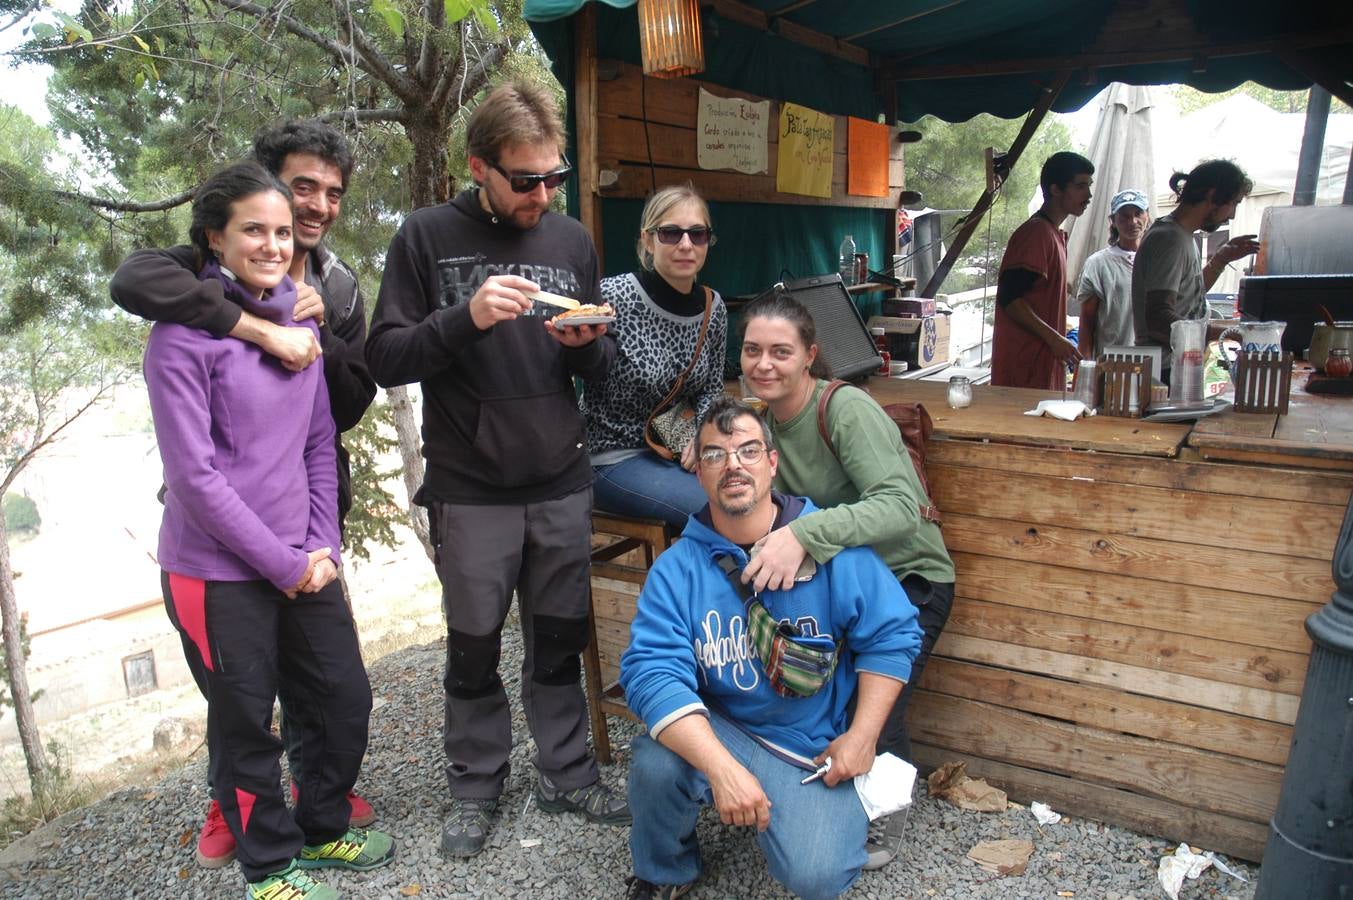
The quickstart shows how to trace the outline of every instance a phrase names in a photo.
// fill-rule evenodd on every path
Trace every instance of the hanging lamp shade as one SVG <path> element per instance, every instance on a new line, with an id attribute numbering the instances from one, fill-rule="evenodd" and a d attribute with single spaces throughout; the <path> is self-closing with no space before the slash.
<path id="1" fill-rule="evenodd" d="M 643 70 L 644 74 L 662 78 L 673 78 L 696 74 L 704 70 L 702 34 L 698 0 L 638 0 L 638 12 Z"/>

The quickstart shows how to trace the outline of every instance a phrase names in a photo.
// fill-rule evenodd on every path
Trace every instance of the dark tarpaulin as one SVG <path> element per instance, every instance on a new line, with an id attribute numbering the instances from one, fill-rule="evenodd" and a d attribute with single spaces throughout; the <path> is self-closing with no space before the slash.
<path id="1" fill-rule="evenodd" d="M 1279 89 L 1301 89 L 1312 82 L 1283 62 L 1294 46 L 1284 35 L 1318 35 L 1332 43 L 1299 49 L 1301 59 L 1347 80 L 1353 73 L 1353 4 L 1246 0 L 1140 0 L 1132 6 L 1104 0 L 813 0 L 786 12 L 784 20 L 836 38 L 872 54 L 872 68 L 811 49 L 769 30 L 757 30 L 720 16 L 717 3 L 703 5 L 706 70 L 695 79 L 768 98 L 791 101 L 829 113 L 874 119 L 884 111 L 888 82 L 896 89 L 896 120 L 909 123 L 929 114 L 954 123 L 984 112 L 1008 119 L 1025 115 L 1061 69 L 1077 70 L 1052 107 L 1064 112 L 1077 110 L 1113 81 L 1134 84 L 1185 84 L 1216 93 L 1250 80 Z M 834 207 L 715 202 L 712 209 L 720 239 L 704 273 L 710 283 L 729 294 L 753 293 L 773 283 L 785 269 L 797 277 L 836 271 L 836 244 L 849 232 L 878 269 L 894 222 L 890 211 Z M 523 13 L 568 92 L 572 94 L 573 19 L 585 0 L 526 0 Z M 635 0 L 605 0 L 597 5 L 597 58 L 640 64 Z M 602 199 L 603 245 L 607 273 L 623 272 L 635 265 L 632 247 L 640 205 L 636 200 Z M 1004 74 L 957 77 L 939 67 L 1005 66 Z M 769 14 L 792 5 L 787 0 L 744 0 L 743 5 Z M 1193 42 L 1193 50 L 1176 59 L 1147 60 Z M 1210 54 L 1206 48 L 1245 45 L 1245 55 Z M 1112 43 L 1114 28 L 1126 29 L 1137 37 Z"/>

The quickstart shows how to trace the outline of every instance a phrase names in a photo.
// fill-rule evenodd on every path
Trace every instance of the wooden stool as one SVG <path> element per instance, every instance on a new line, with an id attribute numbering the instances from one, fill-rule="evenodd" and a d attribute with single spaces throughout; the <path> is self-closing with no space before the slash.
<path id="1" fill-rule="evenodd" d="M 635 718 L 624 701 L 623 691 L 618 682 L 619 658 L 629 644 L 629 626 L 635 614 L 638 595 L 653 561 L 669 546 L 671 540 L 666 523 L 660 520 L 627 518 L 594 511 L 592 518 L 593 537 L 591 554 L 589 644 L 583 655 L 588 700 L 596 759 L 608 765 L 612 760 L 606 713 Z"/>

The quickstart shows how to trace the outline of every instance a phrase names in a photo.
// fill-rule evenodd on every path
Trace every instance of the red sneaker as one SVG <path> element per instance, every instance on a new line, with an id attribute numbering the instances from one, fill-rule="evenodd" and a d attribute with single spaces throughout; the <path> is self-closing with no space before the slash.
<path id="1" fill-rule="evenodd" d="M 377 816 L 371 805 L 354 791 L 350 791 L 347 796 L 350 803 L 351 809 L 349 824 L 356 827 L 367 827 L 376 821 Z M 293 804 L 297 803 L 299 798 L 298 786 L 293 782 L 291 786 L 291 793 Z"/>
<path id="2" fill-rule="evenodd" d="M 219 868 L 227 865 L 236 858 L 236 842 L 225 821 L 217 801 L 212 800 L 204 823 L 199 833 L 196 852 L 196 858 L 199 865 L 209 869 Z"/>

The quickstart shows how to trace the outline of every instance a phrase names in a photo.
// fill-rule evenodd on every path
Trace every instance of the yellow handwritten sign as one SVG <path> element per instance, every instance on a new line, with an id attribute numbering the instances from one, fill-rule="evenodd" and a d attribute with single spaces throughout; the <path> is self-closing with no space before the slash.
<path id="1" fill-rule="evenodd" d="M 888 197 L 888 160 L 889 134 L 887 126 L 852 117 L 847 119 L 847 194 L 857 196 Z"/>
<path id="2" fill-rule="evenodd" d="M 778 135 L 777 190 L 781 192 L 828 198 L 832 196 L 834 121 L 832 117 L 809 108 L 790 103 L 782 103 Z"/>
<path id="3" fill-rule="evenodd" d="M 749 174 L 768 172 L 769 101 L 755 102 L 735 97 L 723 98 L 710 93 L 702 87 L 699 92 L 699 103 L 697 123 L 697 161 L 700 169 L 732 169 Z"/>

